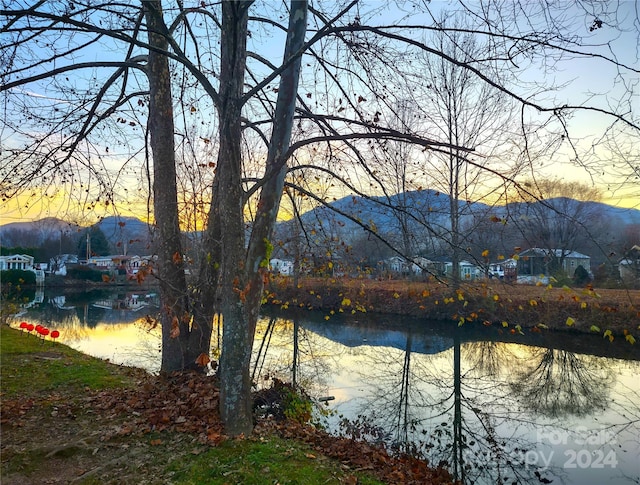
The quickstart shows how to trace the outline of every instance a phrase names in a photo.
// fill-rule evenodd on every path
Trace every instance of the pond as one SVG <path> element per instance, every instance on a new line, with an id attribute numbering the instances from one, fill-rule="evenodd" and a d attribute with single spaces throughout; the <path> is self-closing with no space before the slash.
<path id="1" fill-rule="evenodd" d="M 333 433 L 376 441 L 396 450 L 417 453 L 433 464 L 442 463 L 464 483 L 563 483 L 567 484 L 640 483 L 640 348 L 618 338 L 612 342 L 597 336 L 545 332 L 512 335 L 501 328 L 464 326 L 389 316 L 328 317 L 320 313 L 266 312 L 259 322 L 252 367 L 255 382 L 266 382 L 271 376 L 298 383 L 321 403 L 318 417 Z M 144 318 L 157 312 L 157 296 L 152 292 L 122 293 L 116 294 L 36 295 L 36 302 L 25 309 L 15 322 L 26 321 L 61 331 L 59 341 L 88 354 L 157 372 L 160 364 L 160 333 Z M 218 333 L 214 330 L 213 355 L 218 347 Z"/>

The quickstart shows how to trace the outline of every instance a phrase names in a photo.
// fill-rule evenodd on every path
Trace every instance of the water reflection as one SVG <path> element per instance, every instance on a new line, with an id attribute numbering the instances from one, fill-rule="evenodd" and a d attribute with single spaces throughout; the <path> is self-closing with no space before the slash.
<path id="1" fill-rule="evenodd" d="M 335 433 L 379 441 L 396 450 L 418 454 L 435 464 L 443 463 L 464 483 L 637 483 L 640 479 L 640 396 L 637 381 L 640 357 L 638 348 L 623 341 L 607 342 L 598 337 L 555 334 L 516 336 L 491 328 L 476 329 L 416 320 L 381 317 L 324 321 L 323 315 L 307 313 L 295 317 L 290 313 L 271 313 L 259 322 L 252 366 L 253 379 L 260 384 L 272 376 L 299 384 L 315 397 L 333 396 L 325 424 Z M 56 295 L 26 309 L 25 319 L 62 330 L 61 341 L 90 354 L 157 371 L 160 362 L 158 329 L 150 328 L 145 316 L 158 310 L 151 305 L 134 311 L 115 305 L 94 306 L 95 300 L 121 299 L 122 295 L 65 295 L 64 301 Z M 213 354 L 219 347 L 220 332 L 214 330 Z"/>
<path id="2" fill-rule="evenodd" d="M 592 356 L 581 355 L 562 350 L 536 348 L 531 351 L 529 356 L 514 368 L 514 380 L 511 385 L 515 394 L 522 396 L 522 400 L 528 408 L 536 413 L 554 418 L 564 417 L 569 415 L 582 416 L 589 415 L 605 409 L 610 390 L 615 378 L 612 370 L 602 360 Z"/>
<path id="3" fill-rule="evenodd" d="M 329 388 L 317 391 L 337 394 L 334 408 L 341 414 L 328 422 L 334 432 L 383 441 L 395 449 L 421 455 L 432 463 L 444 463 L 463 483 L 604 483 L 637 483 L 640 476 L 637 458 L 640 452 L 638 441 L 640 397 L 637 390 L 638 350 L 622 343 L 612 347 L 598 338 L 555 334 L 555 349 L 497 341 L 503 336 L 498 332 L 483 329 L 481 336 L 468 329 L 425 327 L 425 322 L 398 322 L 404 329 L 372 327 L 365 322 L 327 322 L 307 316 L 298 323 L 327 349 L 333 348 Z M 583 340 L 578 346 L 593 345 L 594 351 L 607 357 L 579 354 L 562 347 L 575 348 L 577 339 Z M 286 347 L 290 328 L 283 329 L 282 346 Z M 271 335 L 272 354 L 282 357 Z"/>

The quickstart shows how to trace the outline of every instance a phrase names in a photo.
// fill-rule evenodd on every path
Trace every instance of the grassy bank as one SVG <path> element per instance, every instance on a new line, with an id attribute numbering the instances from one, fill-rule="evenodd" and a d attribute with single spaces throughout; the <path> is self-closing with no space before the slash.
<path id="1" fill-rule="evenodd" d="M 276 277 L 270 281 L 268 303 L 284 307 L 298 307 L 325 311 L 328 319 L 335 313 L 373 312 L 417 316 L 437 320 L 456 322 L 460 325 L 496 325 L 518 332 L 530 329 L 535 331 L 546 328 L 576 332 L 599 333 L 605 337 L 624 338 L 633 343 L 640 332 L 640 290 L 619 290 L 506 284 L 498 280 L 464 284 L 457 290 L 445 284 L 434 282 L 337 278 L 307 278 L 300 280 L 295 288 L 290 278 Z"/>
<path id="2" fill-rule="evenodd" d="M 442 470 L 431 470 L 423 463 L 408 457 L 392 458 L 383 451 L 363 444 L 335 438 L 296 423 L 276 423 L 266 420 L 258 421 L 255 435 L 239 440 L 225 438 L 217 410 L 217 390 L 213 379 L 197 374 L 181 374 L 170 378 L 151 376 L 140 370 L 119 366 L 81 354 L 61 344 L 46 341 L 3 325 L 0 329 L 1 423 L 2 429 L 0 482 L 4 485 L 54 483 L 103 484 L 232 484 L 316 484 L 449 483 L 448 474 Z"/>

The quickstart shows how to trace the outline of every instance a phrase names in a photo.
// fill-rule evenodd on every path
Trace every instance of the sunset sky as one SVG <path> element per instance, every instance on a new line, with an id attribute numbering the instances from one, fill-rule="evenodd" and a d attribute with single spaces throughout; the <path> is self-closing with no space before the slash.
<path id="1" fill-rule="evenodd" d="M 548 76 L 552 76 L 556 84 L 566 84 L 565 88 L 552 93 L 543 93 L 537 101 L 548 100 L 550 96 L 571 105 L 589 104 L 606 109 L 614 109 L 617 102 L 628 103 L 629 117 L 633 120 L 640 105 L 640 75 L 637 70 L 639 46 L 634 1 L 618 3 L 618 24 L 614 30 L 606 27 L 597 30 L 592 34 L 587 51 L 610 56 L 609 46 L 614 49 L 618 60 L 622 65 L 635 66 L 636 70 L 623 73 L 616 72 L 613 66 L 601 60 L 590 58 L 588 62 L 579 58 L 559 64 Z M 111 160 L 113 170 L 120 170 L 114 198 L 116 205 L 90 202 L 93 189 L 88 183 L 86 188 L 69 193 L 69 187 L 52 186 L 42 189 L 36 187 L 20 196 L 2 202 L 0 206 L 0 225 L 20 221 L 36 220 L 46 217 L 55 217 L 89 224 L 102 215 L 115 215 L 146 217 L 148 200 L 144 191 L 145 175 L 140 168 L 123 169 L 126 154 L 118 154 L 117 147 L 112 147 L 109 155 L 101 154 L 103 159 Z M 612 120 L 593 111 L 574 116 L 568 122 L 570 130 L 575 134 L 575 143 L 582 149 L 591 147 L 592 155 L 600 160 L 600 165 L 581 167 L 571 161 L 572 154 L 564 147 L 543 161 L 535 162 L 536 177 L 555 178 L 597 186 L 602 192 L 602 202 L 621 207 L 640 209 L 640 178 L 623 180 L 618 171 L 620 163 L 615 153 L 598 141 L 598 134 L 611 125 Z M 262 54 L 276 63 L 281 56 L 282 44 L 255 46 L 263 49 Z M 618 149 L 637 163 L 639 157 L 638 146 L 626 147 L 622 137 Z M 43 84 L 28 87 L 30 96 L 51 99 Z M 7 135 L 8 131 L 0 130 L 2 147 L 17 145 L 18 141 Z M 539 78 L 542 71 L 531 69 L 520 74 L 523 80 L 531 81 Z M 635 96 L 623 100 L 626 89 L 635 89 Z M 431 8 L 437 10 L 447 3 L 434 1 Z M 143 154 L 139 154 L 136 159 L 143 165 Z M 381 13 L 380 22 L 390 21 Z M 77 182 L 72 188 L 79 189 Z M 618 109 L 623 113 L 624 105 Z"/>

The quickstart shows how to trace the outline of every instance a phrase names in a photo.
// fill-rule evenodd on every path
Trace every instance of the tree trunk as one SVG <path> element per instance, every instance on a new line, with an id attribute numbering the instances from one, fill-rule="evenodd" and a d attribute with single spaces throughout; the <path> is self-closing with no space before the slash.
<path id="1" fill-rule="evenodd" d="M 223 342 L 220 363 L 220 394 L 221 416 L 229 435 L 249 434 L 253 428 L 250 370 L 250 362 L 256 325 L 259 314 L 264 284 L 263 275 L 267 268 L 270 251 L 269 241 L 281 200 L 287 168 L 285 154 L 289 146 L 295 108 L 301 60 L 296 54 L 305 42 L 307 1 L 292 1 L 284 60 L 293 59 L 281 75 L 273 127 L 265 169 L 265 180 L 261 192 L 246 259 L 245 255 L 240 168 L 240 110 L 239 101 L 242 88 L 243 72 L 225 72 L 243 67 L 246 59 L 247 10 L 236 3 L 223 3 L 223 21 L 221 87 L 223 82 L 226 90 L 221 97 L 224 110 L 221 114 L 221 156 L 218 166 L 220 185 L 226 189 L 220 193 L 219 216 L 224 230 L 222 234 L 222 284 L 221 291 L 223 322 Z M 225 75 L 234 74 L 229 80 Z"/>
<path id="2" fill-rule="evenodd" d="M 142 1 L 148 29 L 148 37 L 151 48 L 148 55 L 147 74 L 149 81 L 150 98 L 148 128 L 150 133 L 150 142 L 153 158 L 153 173 L 154 214 L 156 222 L 156 249 L 158 256 L 157 266 L 154 271 L 160 282 L 162 345 L 161 372 L 168 372 L 183 369 L 194 363 L 189 352 L 189 312 L 187 288 L 182 257 L 182 248 L 178 212 L 173 114 L 171 86 L 168 58 L 162 53 L 168 49 L 168 43 L 163 33 L 167 31 L 163 19 L 161 0 Z"/>
<path id="3" fill-rule="evenodd" d="M 246 42 L 248 30 L 248 2 L 224 1 L 222 5 L 222 27 L 221 44 L 219 153 L 217 167 L 216 186 L 217 196 L 213 201 L 210 218 L 211 222 L 220 221 L 220 311 L 222 315 L 223 334 L 219 373 L 220 381 L 220 412 L 227 434 L 234 436 L 251 433 L 253 427 L 252 416 L 251 384 L 249 372 L 253 336 L 247 326 L 243 312 L 246 274 L 243 262 L 245 257 L 243 208 L 244 194 L 242 187 L 241 119 L 242 99 L 246 58 Z"/>

